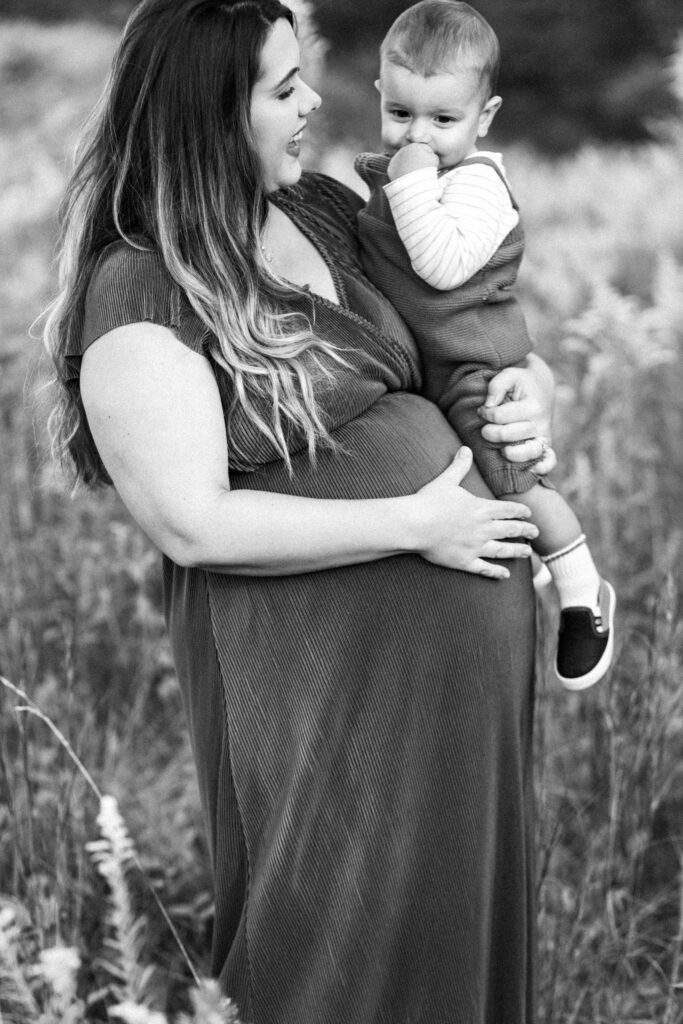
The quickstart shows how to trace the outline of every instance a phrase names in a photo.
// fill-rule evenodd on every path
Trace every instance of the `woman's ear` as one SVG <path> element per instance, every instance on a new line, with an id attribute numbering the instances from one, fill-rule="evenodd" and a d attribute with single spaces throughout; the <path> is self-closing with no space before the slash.
<path id="1" fill-rule="evenodd" d="M 502 104 L 502 98 L 499 96 L 494 96 L 489 99 L 484 106 L 480 114 L 479 118 L 478 137 L 483 137 L 487 134 L 491 124 L 495 116 Z"/>

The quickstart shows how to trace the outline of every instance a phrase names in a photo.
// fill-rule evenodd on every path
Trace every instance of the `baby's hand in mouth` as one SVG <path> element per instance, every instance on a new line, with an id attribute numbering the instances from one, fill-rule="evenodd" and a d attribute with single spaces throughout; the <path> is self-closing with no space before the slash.
<path id="1" fill-rule="evenodd" d="M 392 181 L 415 170 L 427 167 L 439 167 L 439 158 L 427 143 L 416 142 L 408 144 L 397 151 L 392 158 L 387 169 L 388 178 Z"/>

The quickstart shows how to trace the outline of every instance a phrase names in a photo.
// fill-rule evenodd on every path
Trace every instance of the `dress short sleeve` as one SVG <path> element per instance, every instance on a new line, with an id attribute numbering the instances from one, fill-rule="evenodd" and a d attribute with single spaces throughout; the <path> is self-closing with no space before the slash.
<path id="1" fill-rule="evenodd" d="M 73 377 L 79 376 L 81 356 L 95 340 L 115 328 L 138 322 L 147 321 L 173 329 L 179 340 L 198 353 L 204 353 L 211 333 L 194 311 L 179 286 L 174 282 L 156 250 L 137 248 L 123 240 L 109 245 L 100 255 L 86 293 L 81 331 L 66 359 Z"/>

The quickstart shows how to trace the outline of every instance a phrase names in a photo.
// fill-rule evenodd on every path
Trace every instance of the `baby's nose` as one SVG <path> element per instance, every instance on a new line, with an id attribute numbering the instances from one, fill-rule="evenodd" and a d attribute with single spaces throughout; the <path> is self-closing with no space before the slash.
<path id="1" fill-rule="evenodd" d="M 424 142 L 428 141 L 428 132 L 426 126 L 420 122 L 416 122 L 411 124 L 406 137 L 408 142 Z"/>

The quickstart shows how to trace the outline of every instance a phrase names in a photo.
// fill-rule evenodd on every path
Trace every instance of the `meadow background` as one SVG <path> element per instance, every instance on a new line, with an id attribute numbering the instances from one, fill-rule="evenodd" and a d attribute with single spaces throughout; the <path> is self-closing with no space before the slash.
<path id="1" fill-rule="evenodd" d="M 209 865 L 183 712 L 163 627 L 158 556 L 111 492 L 70 494 L 48 458 L 45 432 L 47 367 L 28 326 L 54 294 L 55 212 L 79 125 L 102 87 L 117 31 L 103 24 L 0 20 L 0 675 L 13 686 L 0 685 L 0 1021 L 68 1022 L 113 1020 L 158 1024 L 184 1013 L 199 1021 L 229 1021 L 232 1012 L 207 989 L 197 997 L 194 977 L 206 975 L 212 913 Z M 558 383 L 555 443 L 560 459 L 555 478 L 581 516 L 600 565 L 620 593 L 617 661 L 609 679 L 585 696 L 562 693 L 548 674 L 548 644 L 558 614 L 550 597 L 539 597 L 537 752 L 540 1024 L 675 1024 L 683 1021 L 683 704 L 680 602 L 683 475 L 683 49 L 662 64 L 669 81 L 668 102 L 637 144 L 584 141 L 560 156 L 505 139 L 506 165 L 524 215 L 529 244 L 519 289 L 539 351 L 554 369 Z M 376 145 L 377 123 L 357 83 L 319 49 L 311 72 L 330 104 L 307 162 L 353 183 L 352 154 Z M 187 952 L 183 955 L 154 897 L 159 896 Z"/>

